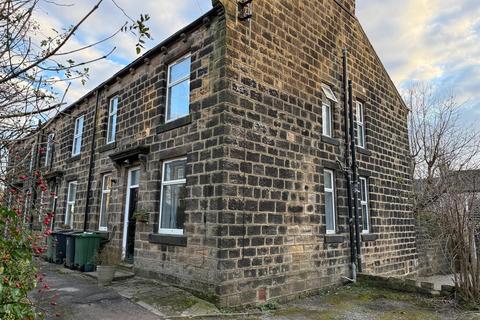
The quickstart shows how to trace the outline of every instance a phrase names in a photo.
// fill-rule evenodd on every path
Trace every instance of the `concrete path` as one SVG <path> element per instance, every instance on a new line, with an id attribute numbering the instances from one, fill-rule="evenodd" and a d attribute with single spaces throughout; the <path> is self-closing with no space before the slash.
<path id="1" fill-rule="evenodd" d="M 38 290 L 32 293 L 33 298 L 39 300 L 41 306 L 48 312 L 47 319 L 90 320 L 126 320 L 130 319 L 143 320 L 159 320 L 158 316 L 137 304 L 122 296 L 112 289 L 98 287 L 96 281 L 84 275 L 74 272 L 68 272 L 64 273 L 61 268 L 57 265 L 40 262 L 41 271 L 45 276 L 44 281 L 51 289 L 43 293 L 38 293 Z M 56 305 L 51 304 L 52 298 Z M 58 295 L 58 299 L 53 297 Z"/>

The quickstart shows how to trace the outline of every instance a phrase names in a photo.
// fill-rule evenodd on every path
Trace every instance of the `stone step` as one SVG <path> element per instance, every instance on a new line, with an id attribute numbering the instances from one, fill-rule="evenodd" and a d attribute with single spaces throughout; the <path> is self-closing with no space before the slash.
<path id="1" fill-rule="evenodd" d="M 123 270 L 121 271 L 132 272 L 133 274 L 133 264 L 125 263 L 126 262 L 122 262 L 118 264 L 117 265 L 117 270 Z"/>
<path id="2" fill-rule="evenodd" d="M 115 272 L 113 281 L 119 281 L 131 278 L 135 276 L 135 275 L 133 272 L 122 270 L 117 269 Z M 92 272 L 84 272 L 83 274 L 95 279 L 98 279 L 98 275 L 96 271 Z"/>

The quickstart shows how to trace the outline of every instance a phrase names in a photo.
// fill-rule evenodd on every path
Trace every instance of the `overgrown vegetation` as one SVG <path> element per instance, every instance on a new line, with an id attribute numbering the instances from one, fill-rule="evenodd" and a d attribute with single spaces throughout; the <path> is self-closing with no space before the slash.
<path id="1" fill-rule="evenodd" d="M 36 309 L 35 305 L 28 297 L 28 293 L 42 280 L 33 263 L 33 259 L 34 253 L 41 253 L 43 249 L 38 242 L 40 239 L 34 235 L 31 231 L 23 226 L 22 212 L 20 210 L 14 211 L 4 208 L 0 208 L 0 230 L 3 234 L 0 238 L 0 274 L 1 278 L 0 285 L 0 319 L 34 319 L 42 316 L 44 313 Z"/>
<path id="2" fill-rule="evenodd" d="M 439 96 L 433 87 L 425 84 L 415 84 L 408 92 L 405 98 L 411 110 L 409 121 L 412 171 L 415 181 L 412 201 L 414 214 L 422 226 L 428 226 L 427 236 L 441 245 L 450 266 L 450 272 L 455 275 L 456 291 L 460 300 L 480 307 L 480 270 L 478 229 L 480 194 L 480 174 L 475 169 L 480 168 L 480 133 L 477 127 L 471 127 L 460 121 L 459 112 L 461 106 L 452 95 Z"/>

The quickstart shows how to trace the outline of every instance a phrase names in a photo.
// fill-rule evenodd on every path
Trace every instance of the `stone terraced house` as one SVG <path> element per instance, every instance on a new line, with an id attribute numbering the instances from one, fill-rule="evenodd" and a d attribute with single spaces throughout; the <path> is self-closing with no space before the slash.
<path id="1" fill-rule="evenodd" d="M 98 230 L 110 233 L 109 246 L 121 248 L 125 260 L 138 275 L 158 278 L 195 291 L 223 306 L 259 303 L 273 299 L 284 300 L 344 282 L 352 273 L 352 243 L 361 247 L 361 268 L 363 272 L 382 275 L 404 275 L 415 272 L 417 258 L 414 221 L 408 200 L 411 184 L 408 158 L 407 109 L 355 16 L 355 0 L 254 0 L 250 3 L 232 0 L 214 0 L 211 10 L 146 53 L 44 124 L 38 132 L 28 137 L 11 150 L 12 174 L 40 169 L 55 196 L 30 189 L 27 180 L 17 184 L 33 194 L 26 204 L 41 203 L 55 209 L 55 227 L 67 225 L 79 230 Z M 345 163 L 345 134 L 346 82 L 342 59 L 345 48 L 347 52 L 348 77 L 352 82 L 352 98 L 358 174 L 359 242 L 354 242 L 350 233 L 353 223 L 349 217 Z"/>

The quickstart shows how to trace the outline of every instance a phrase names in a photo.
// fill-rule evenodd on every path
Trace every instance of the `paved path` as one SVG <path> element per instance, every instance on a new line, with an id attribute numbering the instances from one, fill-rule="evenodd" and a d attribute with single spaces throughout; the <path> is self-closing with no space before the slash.
<path id="1" fill-rule="evenodd" d="M 129 319 L 144 320 L 158 320 L 159 317 L 118 294 L 117 292 L 110 288 L 102 288 L 98 287 L 96 281 L 79 273 L 62 273 L 58 266 L 41 262 L 41 272 L 46 275 L 45 282 L 52 288 L 46 293 L 40 294 L 36 291 L 33 296 L 41 301 L 41 305 L 45 307 L 50 314 L 46 319 L 91 320 L 125 320 Z M 52 297 L 57 293 L 56 306 L 50 304 Z"/>

